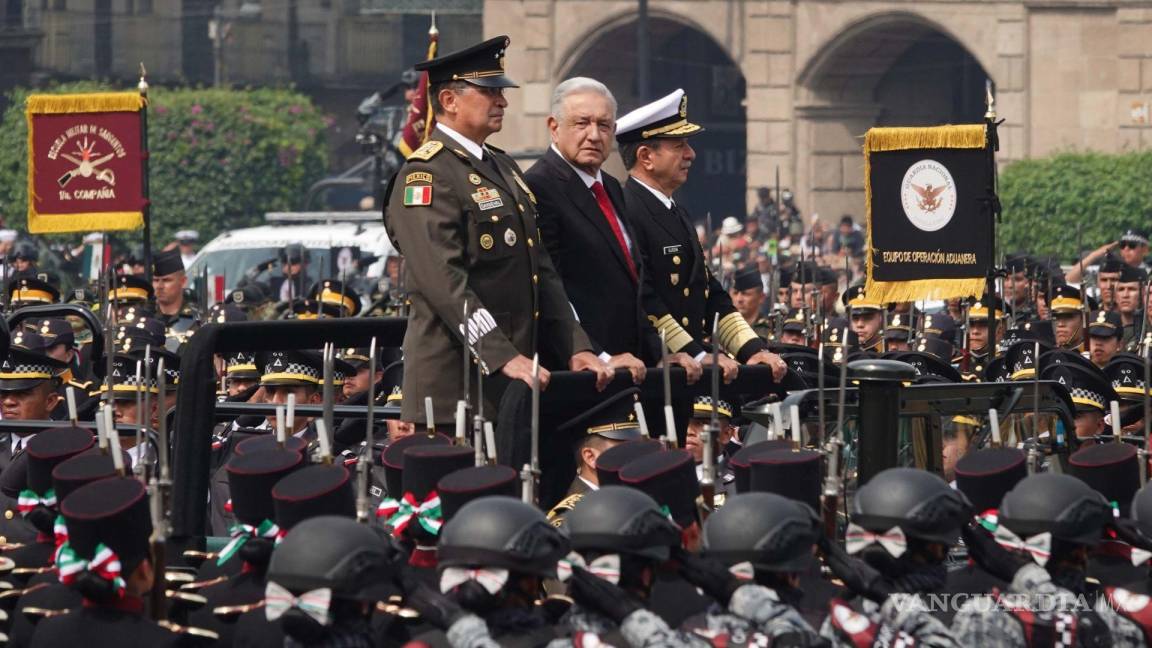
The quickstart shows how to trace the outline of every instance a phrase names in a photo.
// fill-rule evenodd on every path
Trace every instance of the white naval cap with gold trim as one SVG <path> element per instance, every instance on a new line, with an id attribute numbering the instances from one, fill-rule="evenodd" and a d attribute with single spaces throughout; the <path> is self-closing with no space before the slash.
<path id="1" fill-rule="evenodd" d="M 677 89 L 669 95 L 633 110 L 617 120 L 616 140 L 621 143 L 634 142 L 652 138 L 679 138 L 691 136 L 703 131 L 702 127 L 687 120 L 687 98 L 683 89 Z"/>

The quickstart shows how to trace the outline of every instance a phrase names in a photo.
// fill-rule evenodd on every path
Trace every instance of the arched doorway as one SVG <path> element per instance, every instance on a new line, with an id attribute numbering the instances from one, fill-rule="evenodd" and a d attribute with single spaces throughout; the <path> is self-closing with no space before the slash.
<path id="1" fill-rule="evenodd" d="M 649 23 L 651 58 L 651 90 L 653 98 L 662 96 L 680 87 L 687 93 L 690 118 L 707 129 L 691 140 L 697 154 L 688 183 L 679 191 L 678 198 L 701 223 L 709 211 L 717 227 L 723 217 L 732 215 L 742 219 L 745 211 L 746 149 L 745 81 L 741 70 L 712 38 L 696 28 L 664 16 L 650 16 Z M 586 76 L 601 80 L 616 95 L 621 116 L 641 104 L 636 85 L 636 20 L 631 20 L 605 29 L 592 39 L 559 78 Z M 619 168 L 618 157 L 614 156 L 614 171 Z"/>
<path id="2" fill-rule="evenodd" d="M 917 15 L 895 14 L 872 18 L 848 28 L 830 42 L 800 73 L 798 95 L 798 167 L 801 171 L 801 193 L 811 210 L 830 220 L 846 213 L 863 220 L 863 160 L 860 152 L 863 134 L 872 126 L 909 126 L 980 122 L 985 111 L 985 82 L 991 77 L 969 51 L 952 36 Z"/>

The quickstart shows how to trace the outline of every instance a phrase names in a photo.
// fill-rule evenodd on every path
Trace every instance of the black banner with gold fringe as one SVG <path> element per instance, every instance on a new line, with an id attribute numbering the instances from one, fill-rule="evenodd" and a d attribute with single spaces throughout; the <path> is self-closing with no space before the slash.
<path id="1" fill-rule="evenodd" d="M 886 303 L 982 295 L 993 261 L 994 221 L 989 199 L 991 194 L 987 126 L 981 124 L 915 128 L 871 128 L 865 136 L 865 186 L 868 256 L 866 293 L 871 300 Z"/>

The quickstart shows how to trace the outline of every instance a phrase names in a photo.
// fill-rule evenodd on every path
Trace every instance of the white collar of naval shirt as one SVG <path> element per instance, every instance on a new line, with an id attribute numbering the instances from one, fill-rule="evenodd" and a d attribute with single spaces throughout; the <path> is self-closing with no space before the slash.
<path id="1" fill-rule="evenodd" d="M 551 144 L 551 149 L 570 166 L 587 188 L 591 189 L 592 185 L 596 182 L 602 182 L 602 173 L 600 169 L 597 169 L 595 176 L 590 175 L 586 172 L 572 164 L 559 150 L 555 144 Z"/>
<path id="2" fill-rule="evenodd" d="M 657 197 L 660 201 L 667 209 L 671 210 L 675 203 L 673 199 L 669 197 L 659 190 L 648 185 L 635 176 L 631 177 L 643 187 L 650 191 L 653 195 Z"/>
<path id="3" fill-rule="evenodd" d="M 483 160 L 486 152 L 483 146 L 471 140 L 458 132 L 443 124 L 438 122 L 435 126 L 466 149 L 471 154 L 479 160 Z"/>

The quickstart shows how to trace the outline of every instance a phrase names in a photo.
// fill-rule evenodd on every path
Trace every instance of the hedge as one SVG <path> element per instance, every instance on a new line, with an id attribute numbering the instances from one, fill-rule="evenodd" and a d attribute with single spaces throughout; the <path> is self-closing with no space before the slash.
<path id="1" fill-rule="evenodd" d="M 1087 251 L 1117 239 L 1124 229 L 1132 227 L 1148 229 L 1152 224 L 1152 152 L 1137 152 L 1115 155 L 1092 153 L 1066 153 L 1047 158 L 1015 162 L 1005 167 L 1000 176 L 1000 195 L 1003 207 L 1000 249 L 1007 252 L 1022 250 L 1044 255 L 1053 254 L 1066 264 L 1076 259 L 1077 229 L 1082 228 L 1083 250 Z"/>
<path id="2" fill-rule="evenodd" d="M 297 209 L 308 187 L 327 171 L 327 151 L 324 136 L 328 121 L 306 96 L 291 90 L 277 89 L 244 90 L 153 87 L 150 91 L 149 123 L 150 177 L 154 239 L 160 245 L 179 229 L 196 228 L 206 241 L 222 230 L 258 224 L 266 211 Z M 16 89 L 8 94 L 8 107 L 0 121 L 0 211 L 10 227 L 26 229 L 26 125 L 23 100 L 29 93 L 67 93 L 111 89 L 89 81 L 56 86 L 48 90 Z"/>

